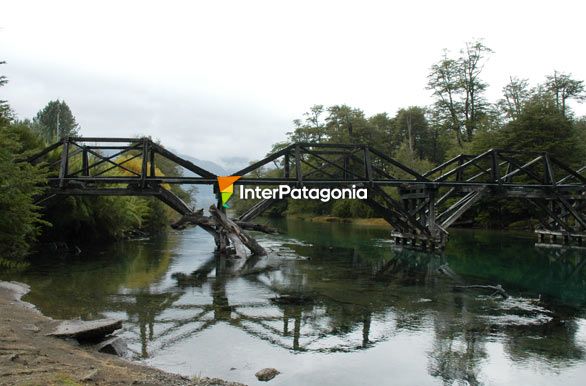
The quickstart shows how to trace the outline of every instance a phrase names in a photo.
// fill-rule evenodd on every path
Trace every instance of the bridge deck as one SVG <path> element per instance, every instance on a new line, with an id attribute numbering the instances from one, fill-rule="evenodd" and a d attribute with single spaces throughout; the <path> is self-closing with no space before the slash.
<path id="1" fill-rule="evenodd" d="M 291 186 L 312 188 L 357 186 L 368 188 L 369 198 L 364 202 L 393 227 L 393 238 L 400 243 L 417 243 L 442 248 L 447 238 L 447 228 L 457 221 L 476 204 L 486 198 L 507 197 L 526 200 L 537 209 L 541 225 L 540 236 L 557 232 L 580 235 L 586 232 L 586 218 L 584 214 L 586 198 L 586 166 L 576 170 L 545 153 L 517 152 L 493 148 L 479 155 L 461 154 L 424 173 L 420 173 L 376 149 L 366 145 L 356 144 L 335 144 L 293 143 L 232 174 L 242 177 L 235 185 L 274 186 L 284 184 Z M 217 195 L 217 175 L 171 152 L 148 138 L 65 138 L 28 159 L 32 163 L 45 162 L 51 172 L 46 193 L 39 201 L 66 195 L 136 195 L 157 197 L 183 215 L 193 211 L 170 191 L 163 187 L 167 184 L 213 185 Z M 161 158 L 184 170 L 184 175 L 164 176 L 155 167 Z M 240 217 L 251 220 L 272 205 L 277 200 L 263 200 Z M 278 170 L 281 176 L 266 177 L 262 170 L 268 167 Z M 558 237 L 569 242 L 577 237 Z"/>

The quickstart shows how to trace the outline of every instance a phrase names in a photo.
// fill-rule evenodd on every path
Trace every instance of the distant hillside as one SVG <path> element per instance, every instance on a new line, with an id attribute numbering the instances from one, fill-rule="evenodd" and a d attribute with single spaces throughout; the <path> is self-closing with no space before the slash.
<path id="1" fill-rule="evenodd" d="M 242 158 L 230 158 L 225 160 L 230 167 L 230 170 L 227 170 L 222 166 L 212 161 L 203 160 L 180 153 L 170 149 L 168 149 L 180 157 L 185 159 L 210 172 L 220 176 L 224 176 L 229 175 L 236 171 L 241 169 L 248 165 L 247 159 Z M 195 195 L 197 208 L 203 208 L 207 209 L 211 205 L 216 203 L 216 199 L 213 193 L 213 189 L 211 186 L 199 185 L 197 187 L 197 192 Z M 193 172 L 184 169 L 184 176 L 196 176 Z"/>

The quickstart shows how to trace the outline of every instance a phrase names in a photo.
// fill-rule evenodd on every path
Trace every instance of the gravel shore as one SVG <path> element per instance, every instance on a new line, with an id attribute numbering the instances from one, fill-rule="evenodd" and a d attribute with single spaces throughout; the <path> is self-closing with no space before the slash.
<path id="1" fill-rule="evenodd" d="M 46 336 L 59 322 L 43 315 L 31 304 L 21 301 L 21 297 L 28 292 L 28 286 L 21 283 L 0 281 L 0 385 L 152 385 L 181 386 L 185 385 L 200 386 L 242 386 L 242 384 L 224 381 L 219 379 L 201 378 L 191 379 L 134 363 L 112 355 L 95 352 L 90 349 L 62 339 Z"/>

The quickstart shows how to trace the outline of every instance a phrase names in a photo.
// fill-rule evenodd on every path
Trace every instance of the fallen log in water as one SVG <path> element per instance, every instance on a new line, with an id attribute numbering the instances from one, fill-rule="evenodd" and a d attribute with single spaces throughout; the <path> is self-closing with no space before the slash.
<path id="1" fill-rule="evenodd" d="M 274 228 L 261 224 L 257 224 L 255 223 L 242 221 L 232 220 L 237 225 L 241 228 L 247 230 L 258 231 L 263 233 L 272 234 L 278 234 L 279 232 Z"/>
<path id="2" fill-rule="evenodd" d="M 498 295 L 502 297 L 503 299 L 507 299 L 509 296 L 500 284 L 495 286 L 489 285 L 468 285 L 454 286 L 453 289 L 457 291 L 459 291 L 467 289 L 485 289 L 494 291 L 492 295 Z"/>
<path id="3" fill-rule="evenodd" d="M 170 226 L 176 229 L 184 229 L 188 226 L 192 225 L 206 227 L 213 227 L 217 225 L 213 218 L 208 216 L 203 216 L 203 209 L 200 209 L 192 214 L 186 215 Z M 256 231 L 269 234 L 278 234 L 279 232 L 274 228 L 261 224 L 244 221 L 240 221 L 232 219 L 232 221 L 242 229 Z"/>
<path id="4" fill-rule="evenodd" d="M 213 235 L 219 254 L 228 254 L 228 249 L 231 245 L 236 255 L 240 257 L 246 257 L 245 246 L 255 255 L 265 255 L 266 253 L 263 247 L 258 244 L 254 238 L 243 232 L 243 229 L 258 231 L 271 234 L 278 233 L 274 228 L 259 224 L 255 224 L 250 222 L 236 221 L 229 218 L 220 210 L 216 206 L 212 205 L 209 210 L 211 216 L 205 216 L 202 209 L 183 217 L 171 226 L 175 229 L 183 229 L 190 225 L 200 226 L 209 233 Z"/>
<path id="5" fill-rule="evenodd" d="M 199 209 L 199 210 L 187 215 L 182 216 L 179 220 L 172 224 L 171 223 L 171 227 L 175 229 L 184 229 L 191 225 L 205 227 L 211 227 L 215 226 L 215 225 L 209 216 L 203 216 L 203 209 Z"/>
<path id="6" fill-rule="evenodd" d="M 215 221 L 218 227 L 222 228 L 226 233 L 227 236 L 233 244 L 235 249 L 238 250 L 238 240 L 248 248 L 253 254 L 260 255 L 265 255 L 266 253 L 265 249 L 252 237 L 244 233 L 240 227 L 233 221 L 227 217 L 225 213 L 224 213 L 216 207 L 212 205 L 209 209 L 210 214 Z"/>

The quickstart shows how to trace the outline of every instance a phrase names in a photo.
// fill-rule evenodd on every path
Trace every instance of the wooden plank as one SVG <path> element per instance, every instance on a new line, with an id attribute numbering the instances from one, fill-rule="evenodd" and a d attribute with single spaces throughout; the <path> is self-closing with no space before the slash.
<path id="1" fill-rule="evenodd" d="M 365 146 L 363 149 L 364 162 L 365 168 L 365 175 L 367 180 L 370 181 L 370 185 L 372 185 L 373 177 L 373 173 L 372 166 L 369 154 L 368 147 Z"/>
<path id="2" fill-rule="evenodd" d="M 296 171 L 296 179 L 299 186 L 301 186 L 303 181 L 303 176 L 301 166 L 301 156 L 300 145 L 295 145 L 295 158 L 296 168 L 295 173 Z"/>
<path id="3" fill-rule="evenodd" d="M 88 169 L 92 170 L 91 169 L 96 167 L 126 152 L 133 150 L 137 148 L 136 146 L 133 147 L 129 147 L 116 153 L 109 156 L 103 156 L 98 153 L 94 152 L 91 153 L 95 155 L 97 154 L 97 157 L 101 160 L 88 166 Z M 76 175 L 83 171 L 80 169 L 75 172 L 70 174 L 72 175 Z M 87 148 L 88 150 L 91 148 Z"/>
<path id="4" fill-rule="evenodd" d="M 370 152 L 375 155 L 389 163 L 397 167 L 411 175 L 418 181 L 427 181 L 427 178 L 421 175 L 421 174 L 405 165 L 387 156 L 381 152 L 375 149 L 376 148 L 369 147 Z"/>
<path id="5" fill-rule="evenodd" d="M 97 173 L 92 176 L 97 177 L 98 177 L 107 173 L 112 170 L 117 168 L 120 166 L 132 161 L 133 160 L 141 156 L 141 152 L 136 154 L 120 162 L 114 163 L 114 165 Z M 138 176 L 137 172 L 132 174 L 134 174 Z"/>
<path id="6" fill-rule="evenodd" d="M 461 160 L 464 155 L 460 154 L 455 157 L 433 168 L 427 172 L 423 174 L 424 177 L 428 177 L 444 169 L 448 166 L 452 164 Z"/>
<path id="7" fill-rule="evenodd" d="M 433 180 L 436 182 L 440 182 L 444 181 L 449 177 L 463 170 L 467 167 L 471 165 L 476 161 L 481 159 L 489 155 L 492 151 L 492 149 L 491 149 L 479 155 L 478 155 L 446 173 L 443 174 L 435 179 Z"/>
<path id="8" fill-rule="evenodd" d="M 564 228 L 567 232 L 572 232 L 573 230 L 572 228 L 568 226 L 564 220 L 560 218 L 554 213 L 545 205 L 543 205 L 540 201 L 531 199 L 526 200 L 538 208 L 542 210 L 560 226 Z"/>
<path id="9" fill-rule="evenodd" d="M 195 164 L 176 155 L 167 150 L 163 147 L 151 141 L 151 146 L 154 151 L 159 154 L 170 160 L 202 177 L 209 178 L 216 178 L 216 175 L 196 165 Z"/>
<path id="10" fill-rule="evenodd" d="M 59 187 L 64 187 L 65 183 L 65 182 L 64 178 L 67 176 L 68 172 L 69 149 L 69 143 L 68 139 L 64 139 L 63 143 L 63 147 L 61 156 L 61 160 L 59 174 Z"/>
<path id="11" fill-rule="evenodd" d="M 247 167 L 240 170 L 232 174 L 234 176 L 243 176 L 254 170 L 255 170 L 276 159 L 289 153 L 293 147 L 293 145 L 289 145 L 283 149 L 266 157 L 263 159 L 252 164 Z"/>
<path id="12" fill-rule="evenodd" d="M 441 222 L 441 228 L 446 229 L 451 225 L 467 211 L 471 207 L 484 196 L 484 192 L 473 192 L 471 197 L 470 197 L 460 205 L 458 209 L 457 209 L 447 218 Z"/>
<path id="13" fill-rule="evenodd" d="M 70 140 L 77 142 L 88 142 L 109 143 L 107 142 L 113 143 L 132 142 L 130 143 L 141 142 L 146 138 L 129 138 L 107 137 L 71 137 Z"/>
<path id="14" fill-rule="evenodd" d="M 512 158 L 501 155 L 501 159 L 502 158 L 506 160 L 511 164 L 518 168 L 514 170 L 501 177 L 502 182 L 510 178 L 522 171 L 524 171 L 533 178 L 537 181 L 541 182 L 542 178 L 538 175 L 529 169 L 527 168 L 530 166 L 541 160 L 543 158 L 543 154 L 526 163 L 522 164 L 516 160 Z M 544 186 L 548 186 L 550 184 L 544 184 Z"/>
<path id="15" fill-rule="evenodd" d="M 303 149 L 306 153 L 311 155 L 319 159 L 327 164 L 336 168 L 344 172 L 344 173 L 351 174 L 358 178 L 363 178 L 363 176 L 361 176 L 353 172 L 346 168 L 342 167 L 333 161 L 329 160 L 314 152 L 308 149 L 304 148 Z"/>
<path id="16" fill-rule="evenodd" d="M 60 141 L 55 143 L 49 146 L 37 153 L 27 158 L 26 161 L 30 163 L 34 163 L 37 160 L 51 151 L 59 147 L 63 144 L 63 140 Z"/>

